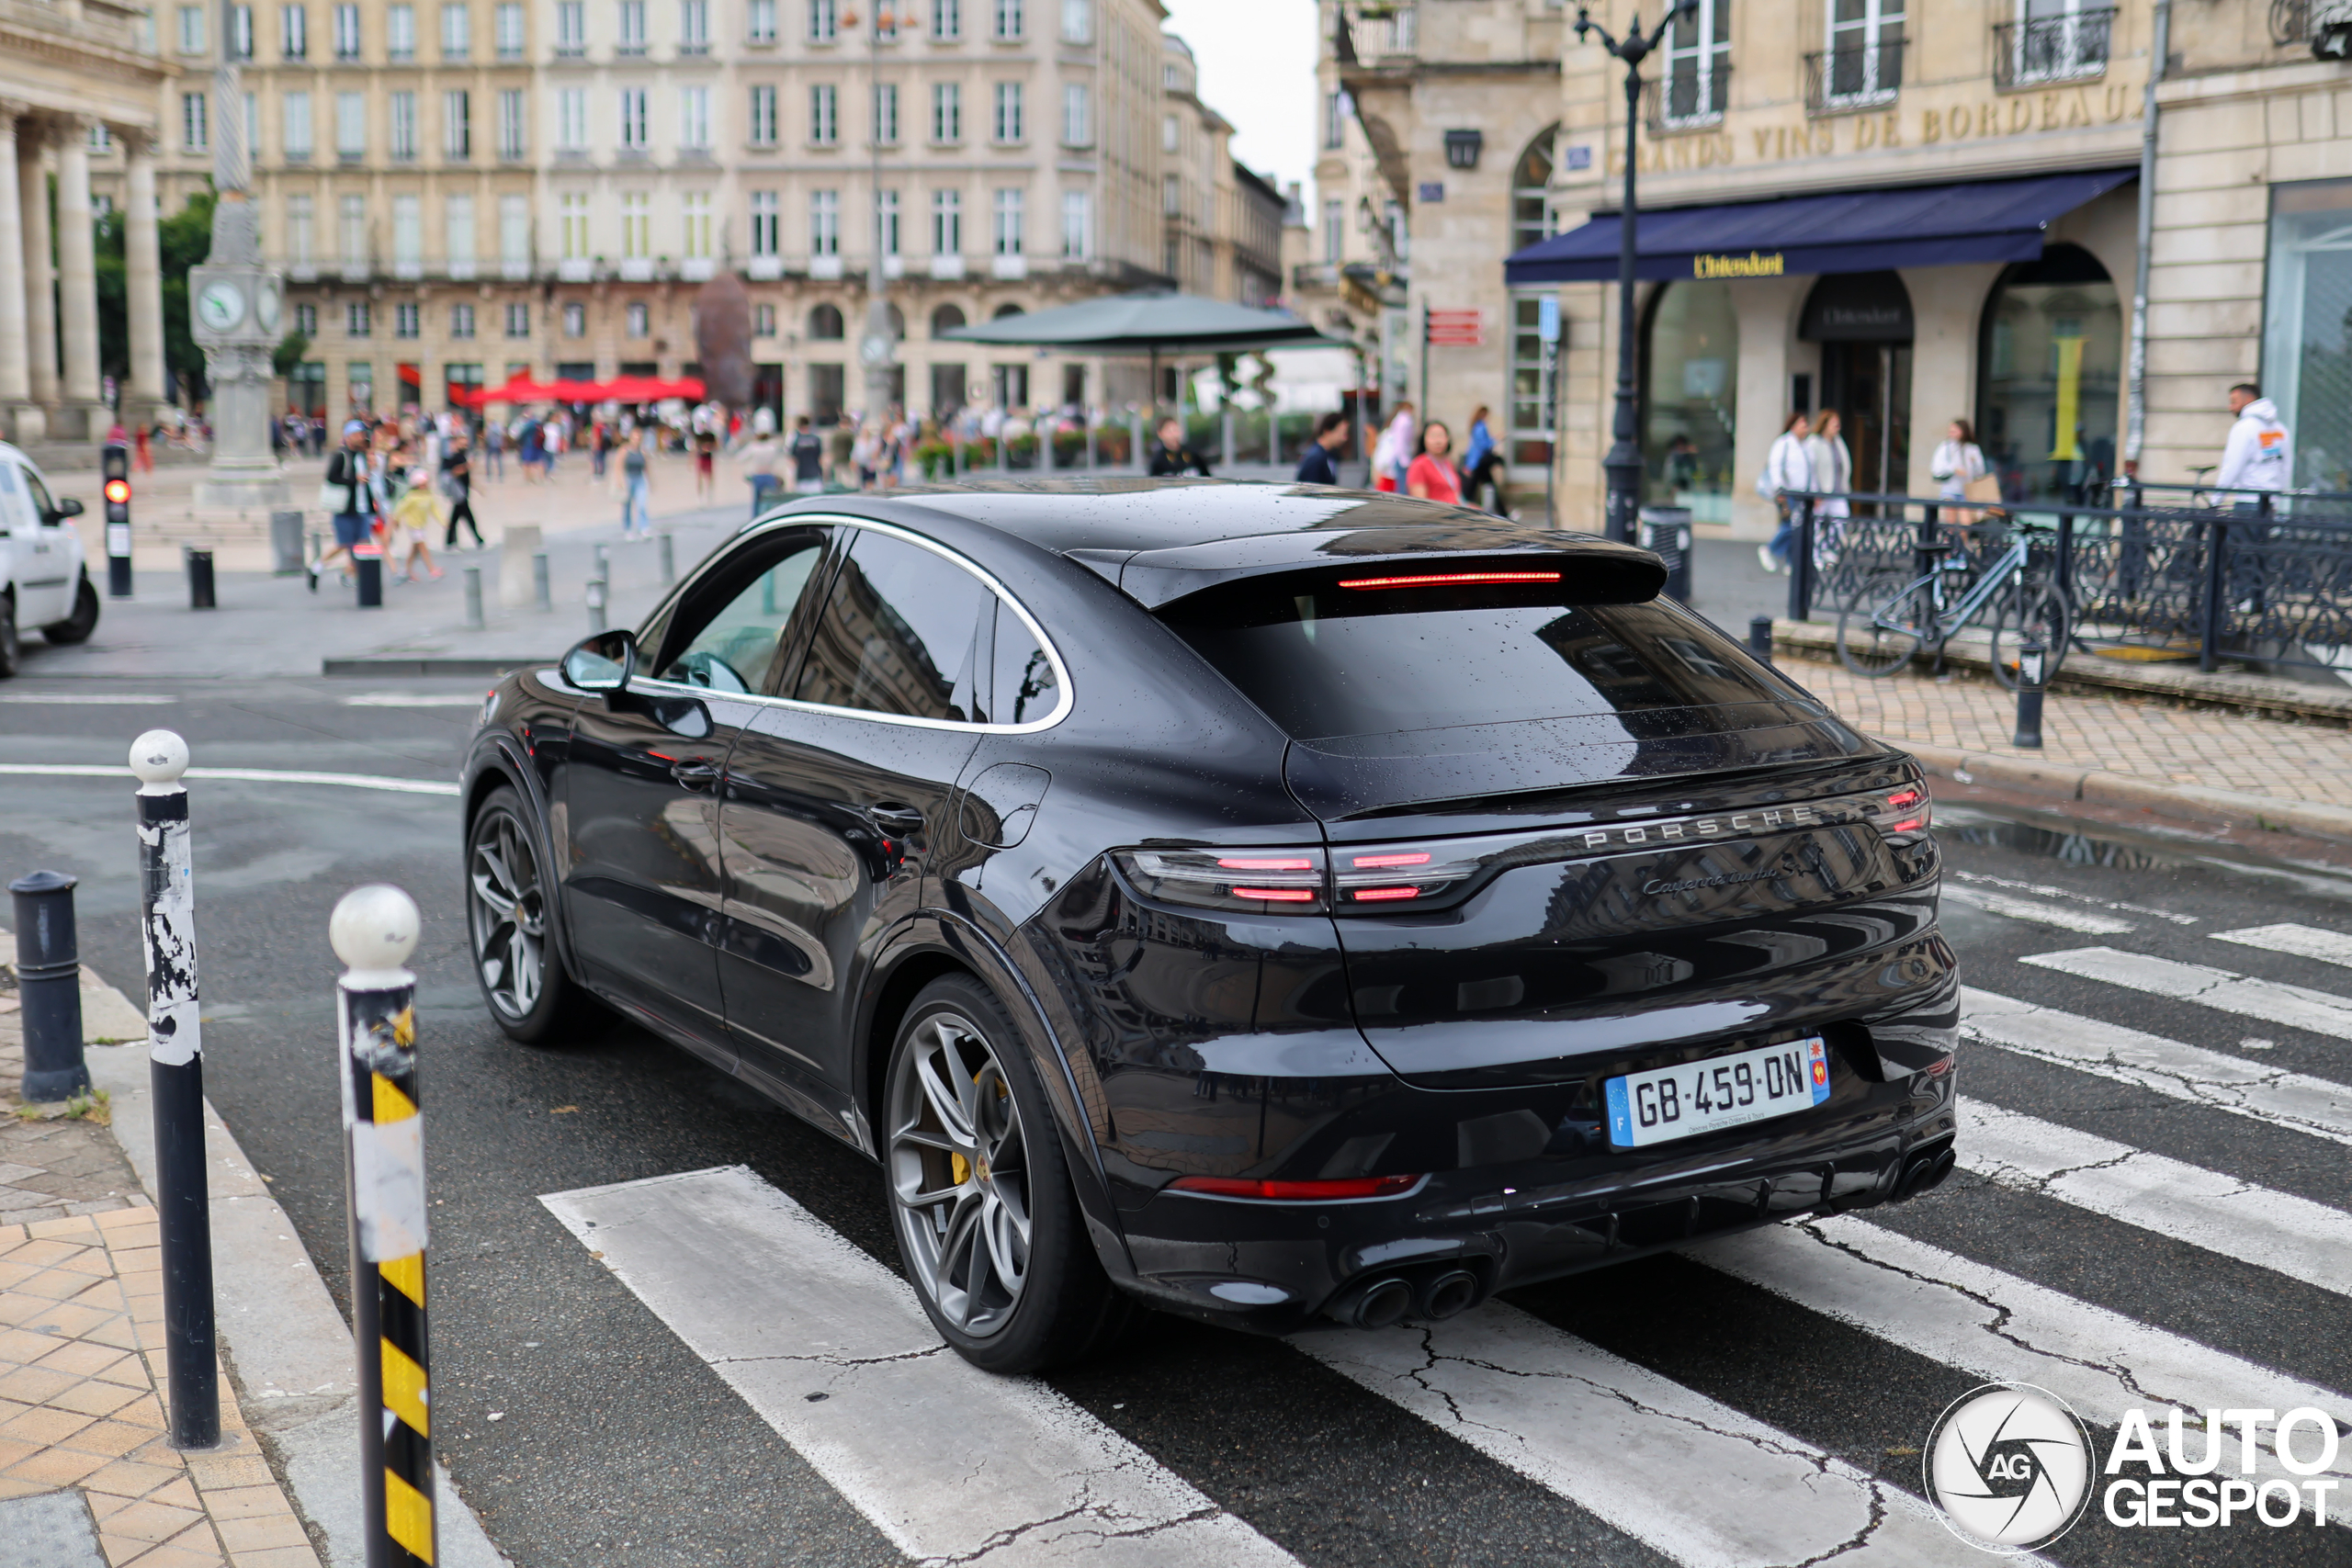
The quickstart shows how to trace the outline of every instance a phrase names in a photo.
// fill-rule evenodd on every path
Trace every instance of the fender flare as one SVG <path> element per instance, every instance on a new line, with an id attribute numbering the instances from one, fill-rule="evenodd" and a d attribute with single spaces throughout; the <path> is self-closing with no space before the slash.
<path id="1" fill-rule="evenodd" d="M 465 770 L 462 796 L 470 803 L 485 773 L 493 773 L 520 795 L 548 875 L 548 897 L 545 899 L 545 912 L 565 975 L 578 984 L 582 974 L 570 942 L 561 894 L 560 863 L 553 841 L 549 812 L 543 784 L 511 731 L 501 728 L 477 740 Z M 463 828 L 470 830 L 470 808 Z M 460 863 L 461 883 L 466 873 Z"/>

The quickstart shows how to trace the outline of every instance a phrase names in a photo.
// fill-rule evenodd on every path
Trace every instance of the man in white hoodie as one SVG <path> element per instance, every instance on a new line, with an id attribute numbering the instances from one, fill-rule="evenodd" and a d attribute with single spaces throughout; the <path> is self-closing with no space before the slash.
<path id="1" fill-rule="evenodd" d="M 2229 433 L 2222 464 L 2213 488 L 2223 492 L 2282 491 L 2288 488 L 2291 472 L 2291 444 L 2273 401 L 2262 396 L 2256 384 L 2242 383 L 2231 388 L 2228 402 L 2236 419 Z M 2242 493 L 2235 499 L 2241 506 L 2256 504 L 2252 496 Z"/>

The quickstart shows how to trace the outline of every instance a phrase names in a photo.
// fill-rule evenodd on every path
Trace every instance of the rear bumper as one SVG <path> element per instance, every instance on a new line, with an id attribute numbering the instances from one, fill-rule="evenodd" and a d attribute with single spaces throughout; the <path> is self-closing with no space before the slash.
<path id="1" fill-rule="evenodd" d="M 1810 1112 L 1659 1148 L 1475 1167 L 1431 1175 L 1400 1198 L 1328 1203 L 1246 1201 L 1162 1190 L 1124 1216 L 1138 1288 L 1160 1308 L 1250 1332 L 1283 1335 L 1323 1321 L 1325 1308 L 1384 1277 L 1402 1276 L 1411 1282 L 1459 1268 L 1477 1277 L 1482 1294 L 1629 1260 L 1702 1238 L 1813 1213 L 1873 1207 L 1911 1194 L 1925 1163 L 1951 1145 L 1956 1124 L 1951 1071 L 1872 1085 Z"/>

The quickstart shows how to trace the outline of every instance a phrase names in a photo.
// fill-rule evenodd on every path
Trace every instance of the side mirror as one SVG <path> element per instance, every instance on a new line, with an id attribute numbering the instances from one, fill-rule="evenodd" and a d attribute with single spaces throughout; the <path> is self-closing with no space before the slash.
<path id="1" fill-rule="evenodd" d="M 79 500 L 69 496 L 56 500 L 56 517 L 60 520 L 84 514 L 85 510 L 84 503 Z"/>
<path id="2" fill-rule="evenodd" d="M 617 627 L 595 634 L 579 643 L 565 655 L 560 666 L 566 681 L 577 689 L 589 692 L 614 693 L 624 691 L 637 671 L 638 651 L 633 632 Z"/>

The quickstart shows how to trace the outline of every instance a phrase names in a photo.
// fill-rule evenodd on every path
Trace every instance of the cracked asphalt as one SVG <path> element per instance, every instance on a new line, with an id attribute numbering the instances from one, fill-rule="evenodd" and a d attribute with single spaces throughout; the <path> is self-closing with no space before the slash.
<path id="1" fill-rule="evenodd" d="M 899 1552 L 539 1203 L 538 1195 L 717 1166 L 747 1165 L 859 1248 L 897 1267 L 874 1170 L 744 1088 L 620 1022 L 561 1052 L 514 1047 L 490 1026 L 464 959 L 454 804 L 446 797 L 203 780 L 192 795 L 209 1089 L 342 1301 L 345 1236 L 326 913 L 349 886 L 378 879 L 406 886 L 425 911 L 418 997 L 433 1200 L 436 1447 L 495 1542 L 519 1565 L 898 1564 Z M 1313 1567 L 1695 1562 L 1570 1498 L 1578 1479 L 1510 1460 L 1511 1435 L 1592 1402 L 1688 1433 L 1650 1473 L 1651 1503 L 1709 1525 L 1814 1508 L 1819 1545 L 1786 1562 L 1906 1562 L 1923 1443 L 1939 1413 L 1984 1376 L 1693 1254 L 1664 1257 L 1521 1291 L 1419 1341 L 1427 1383 L 1398 1396 L 1381 1337 L 1333 1332 L 1285 1345 L 1156 1317 L 1120 1357 L 1054 1378 L 1061 1393 L 1274 1543 Z M 2352 908 L 2352 872 L 2301 844 L 2277 853 L 1981 809 L 1945 811 L 1939 830 L 1958 887 L 2107 918 L 2131 930 L 2086 935 L 1951 898 L 1944 915 L 1971 986 L 2039 1008 L 2121 1025 L 2208 1054 L 2157 1067 L 1973 1043 L 1960 1067 L 1963 1097 L 2125 1148 L 2126 1166 L 2167 1160 L 2340 1213 L 2352 1210 L 2352 1118 L 2267 1100 L 2302 1082 L 2352 1084 L 2349 1040 L 2021 961 L 2099 945 L 2352 998 L 2352 968 L 2212 941 L 2213 932 L 2286 922 L 2340 931 Z M 2129 1389 L 2178 1387 L 2180 1374 L 2059 1340 L 2069 1299 L 2320 1391 L 2352 1391 L 2352 1317 L 2342 1292 L 2087 1209 L 2035 1170 L 2010 1180 L 1964 1168 L 1928 1199 L 1864 1216 L 1883 1247 L 1826 1223 L 1781 1237 L 1899 1276 L 1887 1248 L 1905 1244 L 2061 1296 L 2030 1301 L 1997 1282 L 1920 1276 L 1953 1293 L 1952 1327 Z M 0 762 L 119 764 L 133 733 L 168 722 L 209 765 L 450 777 L 483 682 L 409 682 L 393 690 L 446 706 L 355 705 L 382 682 L 178 679 L 19 680 L 0 688 Z M 0 867 L 77 873 L 85 960 L 133 995 L 141 987 L 130 781 L 0 775 Z M 2121 1530 L 2093 1515 L 2044 1555 L 2064 1564 L 2352 1564 L 2352 1529 Z M 1555 1390 L 1498 1404 L 1503 1381 Z M 1008 1541 L 1049 1521 L 1000 1520 Z M 1507 1326 L 1517 1361 L 1485 1353 Z"/>

